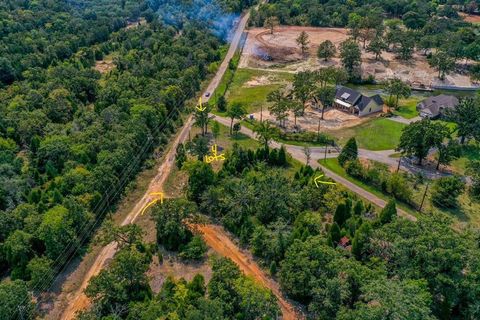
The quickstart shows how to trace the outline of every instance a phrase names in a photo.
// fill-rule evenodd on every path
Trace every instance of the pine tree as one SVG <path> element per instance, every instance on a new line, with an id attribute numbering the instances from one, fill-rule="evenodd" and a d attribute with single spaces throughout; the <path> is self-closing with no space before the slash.
<path id="1" fill-rule="evenodd" d="M 360 216 L 365 210 L 364 206 L 363 201 L 359 200 L 360 201 L 357 201 L 354 207 L 353 212 L 355 216 Z"/>
<path id="2" fill-rule="evenodd" d="M 365 247 L 369 239 L 371 232 L 371 228 L 372 230 L 371 224 L 368 222 L 364 222 L 358 229 L 356 232 L 352 242 L 352 252 L 355 256 L 356 258 L 360 260 Z"/>
<path id="3" fill-rule="evenodd" d="M 217 101 L 217 110 L 220 112 L 225 112 L 227 109 L 227 102 L 224 96 L 220 96 Z"/>
<path id="4" fill-rule="evenodd" d="M 270 265 L 270 274 L 272 275 L 276 275 L 277 271 L 277 265 L 275 261 L 272 261 Z"/>
<path id="5" fill-rule="evenodd" d="M 338 160 L 339 164 L 343 167 L 347 161 L 357 160 L 358 156 L 358 149 L 355 137 L 351 137 L 347 142 L 343 148 L 338 158 Z"/>
<path id="6" fill-rule="evenodd" d="M 177 146 L 176 153 L 176 158 L 175 162 L 178 169 L 181 169 L 184 163 L 187 159 L 187 155 L 186 154 L 184 145 L 181 143 Z"/>
<path id="7" fill-rule="evenodd" d="M 347 218 L 347 214 L 346 212 L 347 208 L 345 204 L 346 203 L 340 203 L 337 207 L 334 216 L 334 222 L 338 224 L 339 226 L 343 226 Z"/>
<path id="8" fill-rule="evenodd" d="M 333 246 L 336 246 L 340 240 L 341 236 L 341 231 L 339 225 L 336 223 L 334 223 L 330 229 L 330 237 Z"/>
<path id="9" fill-rule="evenodd" d="M 272 165 L 277 165 L 278 163 L 278 153 L 277 149 L 272 149 L 268 157 L 268 162 Z"/>
<path id="10" fill-rule="evenodd" d="M 379 219 L 381 223 L 381 224 L 385 224 L 391 222 L 396 215 L 397 213 L 396 205 L 395 200 L 391 199 L 387 204 L 382 210 L 379 215 Z"/>
<path id="11" fill-rule="evenodd" d="M 287 164 L 286 153 L 284 146 L 281 146 L 281 147 L 278 153 L 278 161 L 277 161 L 279 166 L 285 166 Z"/>

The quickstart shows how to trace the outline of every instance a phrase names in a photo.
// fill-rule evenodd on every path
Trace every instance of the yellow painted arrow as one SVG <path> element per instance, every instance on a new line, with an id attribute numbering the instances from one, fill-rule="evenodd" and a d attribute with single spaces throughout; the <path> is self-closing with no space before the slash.
<path id="1" fill-rule="evenodd" d="M 330 185 L 334 185 L 337 183 L 324 181 L 319 180 L 325 175 L 321 174 L 323 175 L 320 175 L 314 178 L 314 181 L 317 188 L 319 188 L 319 183 L 322 184 Z"/>
<path id="2" fill-rule="evenodd" d="M 155 192 L 148 195 L 153 196 L 160 196 L 160 197 L 151 201 L 142 209 L 141 214 L 142 216 L 148 208 L 152 206 L 159 201 L 160 201 L 161 204 L 163 204 L 164 196 L 162 192 Z"/>
<path id="3" fill-rule="evenodd" d="M 199 102 L 197 106 L 196 105 L 196 109 L 200 111 L 201 112 L 205 111 L 207 109 L 206 105 L 205 108 L 202 103 L 202 97 L 200 97 L 199 100 Z"/>

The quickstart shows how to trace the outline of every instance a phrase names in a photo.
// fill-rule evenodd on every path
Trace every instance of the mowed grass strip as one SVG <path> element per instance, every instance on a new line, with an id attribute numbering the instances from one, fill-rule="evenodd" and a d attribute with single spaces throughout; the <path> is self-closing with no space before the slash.
<path id="1" fill-rule="evenodd" d="M 330 170 L 351 182 L 365 190 L 386 201 L 388 201 L 392 198 L 390 195 L 386 194 L 370 185 L 367 184 L 350 176 L 346 173 L 344 168 L 339 164 L 337 158 L 331 158 L 324 160 L 318 160 L 319 164 Z M 398 207 L 415 216 L 418 216 L 418 212 L 411 207 L 403 203 L 397 201 L 397 207 Z"/>
<path id="2" fill-rule="evenodd" d="M 394 149 L 398 146 L 402 132 L 402 129 L 407 125 L 384 118 L 376 118 L 354 127 L 329 131 L 328 134 L 336 138 L 340 145 L 344 145 L 348 139 L 355 136 L 358 146 L 361 148 L 374 151 L 386 150 L 390 150 Z"/>

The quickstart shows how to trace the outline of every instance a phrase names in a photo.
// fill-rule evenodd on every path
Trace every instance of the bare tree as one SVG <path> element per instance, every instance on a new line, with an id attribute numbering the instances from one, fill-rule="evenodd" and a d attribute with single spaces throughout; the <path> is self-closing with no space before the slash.
<path id="1" fill-rule="evenodd" d="M 306 163 L 308 167 L 311 157 L 311 151 L 310 147 L 306 146 L 304 146 L 303 151 L 305 155 L 306 159 Z"/>

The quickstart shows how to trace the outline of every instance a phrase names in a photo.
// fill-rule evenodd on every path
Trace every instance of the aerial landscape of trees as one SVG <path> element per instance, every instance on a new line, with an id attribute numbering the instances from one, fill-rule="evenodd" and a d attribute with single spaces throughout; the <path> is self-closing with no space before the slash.
<path id="1" fill-rule="evenodd" d="M 465 206 L 475 207 L 480 199 L 480 161 L 477 156 L 480 139 L 480 94 L 461 94 L 458 106 L 444 111 L 438 119 L 399 116 L 404 102 L 413 96 L 411 86 L 396 77 L 380 84 L 388 111 L 374 120 L 402 123 L 388 161 L 383 163 L 363 154 L 381 157 L 384 150 L 367 150 L 355 126 L 346 127 L 339 139 L 323 128 L 339 85 L 350 83 L 361 91 L 367 81 L 362 74 L 362 52 L 370 52 L 372 61 L 383 63 L 387 53 L 404 63 L 421 54 L 442 81 L 453 71 L 474 76 L 480 57 L 480 28 L 462 19 L 463 13 L 478 13 L 478 1 L 385 0 L 344 1 L 326 0 L 124 0 L 14 1 L 0 2 L 0 320 L 42 318 L 53 308 L 65 308 L 58 299 L 60 290 L 68 299 L 85 278 L 73 278 L 77 284 L 64 287 L 62 281 L 79 270 L 79 261 L 92 260 L 102 247 L 113 245 L 116 251 L 91 277 L 82 293 L 90 303 L 74 317 L 79 320 L 148 319 L 278 319 L 284 307 L 279 296 L 285 297 L 305 319 L 380 320 L 480 319 L 480 249 L 477 223 L 462 211 Z M 211 98 L 203 110 L 195 108 L 199 95 L 214 76 L 227 52 L 233 26 L 246 10 L 251 10 L 250 25 L 264 28 L 274 35 L 278 25 L 314 26 L 348 28 L 349 38 L 339 44 L 324 40 L 314 54 L 324 67 L 271 77 L 249 70 L 249 78 L 269 82 L 258 121 L 250 104 L 227 93 L 241 58 L 237 52 L 218 88 L 204 96 Z M 153 205 L 150 198 L 141 198 L 149 209 L 139 222 L 123 225 L 118 214 L 127 200 L 136 206 L 134 191 L 144 194 L 151 177 L 138 186 L 138 174 L 160 174 L 161 163 L 173 164 L 160 188 L 169 196 Z M 221 256 L 199 230 L 210 224 L 222 230 L 240 250 L 245 264 L 257 264 L 265 279 L 249 276 L 242 264 Z M 297 49 L 305 60 L 313 40 L 305 30 L 296 36 Z M 215 144 L 225 157 L 212 164 L 205 160 Z M 312 126 L 318 130 L 303 130 L 301 124 L 314 108 L 317 113 Z M 184 123 L 194 124 L 190 131 L 177 135 Z M 445 171 L 456 160 L 462 172 Z M 170 148 L 176 157 L 163 157 Z M 340 58 L 337 67 L 330 64 L 335 57 Z"/>
<path id="2" fill-rule="evenodd" d="M 27 285 L 36 293 L 49 288 L 55 274 L 73 257 L 82 252 L 81 246 L 89 239 L 95 227 L 122 196 L 127 185 L 139 170 L 152 165 L 152 154 L 157 148 L 161 152 L 169 137 L 182 122 L 180 115 L 187 99 L 192 98 L 207 75 L 209 65 L 219 60 L 222 41 L 195 22 L 184 26 L 181 33 L 158 20 L 152 21 L 153 10 L 147 2 L 127 1 L 113 3 L 109 1 L 82 1 L 78 3 L 50 2 L 10 2 L 0 4 L 2 30 L 2 67 L 11 70 L 11 77 L 3 78 L 0 94 L 0 146 L 2 172 L 0 178 L 0 272 L 20 282 L 0 285 L 4 291 Z M 114 69 L 103 75 L 92 68 L 105 54 L 115 54 Z M 127 22 L 137 20 L 142 16 L 149 22 L 126 30 Z M 5 300 L 14 299 L 22 292 L 17 290 L 6 295 Z"/>
<path id="3" fill-rule="evenodd" d="M 479 249 L 475 242 L 475 236 L 465 231 L 459 232 L 450 227 L 450 221 L 442 216 L 422 216 L 416 222 L 397 217 L 395 202 L 391 201 L 383 210 L 377 211 L 363 201 L 335 186 L 322 185 L 317 188 L 312 179 L 317 173 L 309 167 L 303 167 L 295 173 L 294 177 L 285 174 L 285 169 L 274 169 L 256 166 L 253 161 L 245 167 L 245 160 L 251 152 L 237 147 L 230 153 L 227 161 L 206 190 L 201 190 L 201 197 L 191 194 L 192 199 L 196 199 L 200 211 L 217 219 L 257 256 L 265 267 L 278 276 L 281 286 L 290 297 L 308 306 L 308 312 L 314 318 L 341 319 L 373 319 L 387 310 L 399 318 L 412 319 L 465 318 L 477 316 L 475 294 L 470 290 L 478 284 L 476 272 Z M 200 175 L 190 176 L 188 190 L 199 190 L 196 186 Z M 348 239 L 349 245 L 339 244 L 342 237 Z M 332 221 L 325 219 L 327 213 L 334 213 Z M 466 266 L 471 272 L 462 272 Z"/>

